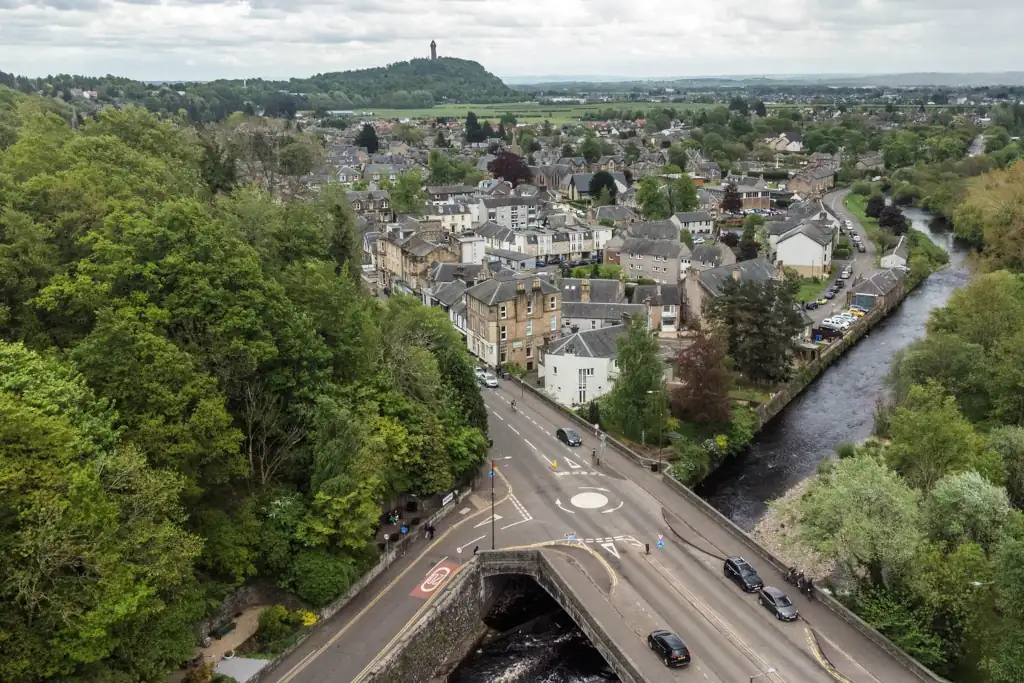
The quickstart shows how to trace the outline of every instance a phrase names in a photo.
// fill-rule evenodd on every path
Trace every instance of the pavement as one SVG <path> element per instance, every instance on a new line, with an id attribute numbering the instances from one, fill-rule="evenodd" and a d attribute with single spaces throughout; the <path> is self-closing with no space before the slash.
<path id="1" fill-rule="evenodd" d="M 657 627 L 676 631 L 693 650 L 695 660 L 688 669 L 674 670 L 643 664 L 650 681 L 703 679 L 712 683 L 733 683 L 757 676 L 770 683 L 797 683 L 839 680 L 857 683 L 920 683 L 919 679 L 888 654 L 825 607 L 792 594 L 803 619 L 792 623 L 779 622 L 723 576 L 722 563 L 726 556 L 752 554 L 746 544 L 727 531 L 711 515 L 664 483 L 658 474 L 643 469 L 610 448 L 605 448 L 598 467 L 590 462 L 591 449 L 602 450 L 594 433 L 582 434 L 584 446 L 570 449 L 555 439 L 554 432 L 568 423 L 559 411 L 504 380 L 497 389 L 483 390 L 494 444 L 490 454 L 496 466 L 494 515 L 492 519 L 488 478 L 457 510 L 439 525 L 434 541 L 418 540 L 402 558 L 264 679 L 273 683 L 320 683 L 361 680 L 380 654 L 389 650 L 401 632 L 417 620 L 451 568 L 472 555 L 473 548 L 512 547 L 568 539 L 601 555 L 615 574 L 615 587 L 607 596 L 601 590 L 598 563 L 576 563 L 590 574 L 596 597 L 586 604 L 596 610 L 615 609 L 616 637 L 631 652 L 644 645 L 646 634 Z M 768 567 L 760 568 L 766 584 L 786 587 L 781 577 Z M 828 643 L 828 666 L 815 642 Z M 514 413 L 508 402 L 514 397 L 518 405 Z"/>

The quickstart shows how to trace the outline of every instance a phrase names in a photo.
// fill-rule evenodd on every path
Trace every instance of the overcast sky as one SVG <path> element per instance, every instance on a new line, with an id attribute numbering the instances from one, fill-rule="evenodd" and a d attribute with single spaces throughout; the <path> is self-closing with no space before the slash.
<path id="1" fill-rule="evenodd" d="M 35 76 L 53 73 L 113 74 L 146 80 L 202 80 L 256 76 L 279 78 L 382 65 L 429 54 L 429 41 L 437 40 L 439 54 L 475 60 L 500 77 L 560 75 L 638 77 L 761 74 L 1024 70 L 1019 30 L 1024 24 L 1024 0 L 714 0 L 697 4 L 680 0 L 0 0 L 0 70 Z"/>

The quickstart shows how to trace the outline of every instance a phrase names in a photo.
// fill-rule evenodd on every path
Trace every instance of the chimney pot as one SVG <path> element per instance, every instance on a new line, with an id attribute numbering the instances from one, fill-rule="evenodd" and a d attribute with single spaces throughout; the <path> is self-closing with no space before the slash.
<path id="1" fill-rule="evenodd" d="M 541 289 L 541 280 L 538 278 L 534 278 L 532 282 L 532 290 L 537 291 Z"/>

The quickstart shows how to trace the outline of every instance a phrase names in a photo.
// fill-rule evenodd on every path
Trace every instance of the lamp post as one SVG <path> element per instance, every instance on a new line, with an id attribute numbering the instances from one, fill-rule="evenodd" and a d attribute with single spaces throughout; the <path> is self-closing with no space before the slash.
<path id="1" fill-rule="evenodd" d="M 763 672 L 749 677 L 749 683 L 753 683 L 757 678 L 775 673 L 776 673 L 776 668 L 768 668 Z"/>

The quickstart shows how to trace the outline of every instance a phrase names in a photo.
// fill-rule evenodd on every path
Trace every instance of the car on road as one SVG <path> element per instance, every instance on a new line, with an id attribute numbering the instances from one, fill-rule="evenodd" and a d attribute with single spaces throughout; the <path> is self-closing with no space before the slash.
<path id="1" fill-rule="evenodd" d="M 569 428 L 559 428 L 556 432 L 556 438 L 568 446 L 577 447 L 582 445 L 582 438 L 576 430 Z"/>
<path id="2" fill-rule="evenodd" d="M 813 310 L 818 308 L 819 304 L 815 301 L 808 301 L 810 302 L 806 302 L 805 307 L 806 310 Z"/>
<path id="3" fill-rule="evenodd" d="M 834 283 L 833 288 L 836 289 L 841 289 L 845 287 L 845 281 L 841 278 L 837 278 Z"/>
<path id="4" fill-rule="evenodd" d="M 489 388 L 498 388 L 498 381 L 496 377 L 490 373 L 486 373 L 482 379 L 482 383 Z"/>
<path id="5" fill-rule="evenodd" d="M 784 621 L 794 621 L 798 618 L 799 614 L 795 605 L 792 601 L 784 592 L 777 588 L 769 586 L 763 586 L 758 593 L 758 603 L 764 607 L 778 619 Z"/>
<path id="6" fill-rule="evenodd" d="M 762 580 L 750 564 L 743 557 L 737 556 L 726 558 L 724 565 L 724 575 L 735 583 L 745 592 L 754 593 L 759 591 L 764 585 Z"/>
<path id="7" fill-rule="evenodd" d="M 686 645 L 679 636 L 669 631 L 659 629 L 650 633 L 647 639 L 648 646 L 653 651 L 657 653 L 667 667 L 678 667 L 688 665 L 691 660 L 691 655 Z"/>
<path id="8" fill-rule="evenodd" d="M 475 370 L 476 377 L 480 380 L 483 380 L 488 373 L 486 369 L 482 367 L 477 367 Z"/>
<path id="9" fill-rule="evenodd" d="M 826 305 L 828 303 L 828 299 L 826 297 L 822 296 L 822 297 L 818 299 L 815 303 L 816 303 L 820 306 Z"/>
<path id="10" fill-rule="evenodd" d="M 852 228 L 853 226 L 853 224 L 851 220 L 846 220 L 845 222 L 845 226 L 848 228 Z"/>
<path id="11" fill-rule="evenodd" d="M 849 279 L 852 275 L 852 273 L 850 269 L 844 269 L 841 274 L 840 277 L 845 280 L 845 279 Z"/>
<path id="12" fill-rule="evenodd" d="M 859 242 L 857 244 L 857 249 L 859 253 L 864 253 L 866 252 L 866 248 L 864 244 Z"/>
<path id="13" fill-rule="evenodd" d="M 823 296 L 826 300 L 830 300 L 834 298 L 835 294 L 834 290 L 829 289 L 831 290 L 826 291 Z"/>

